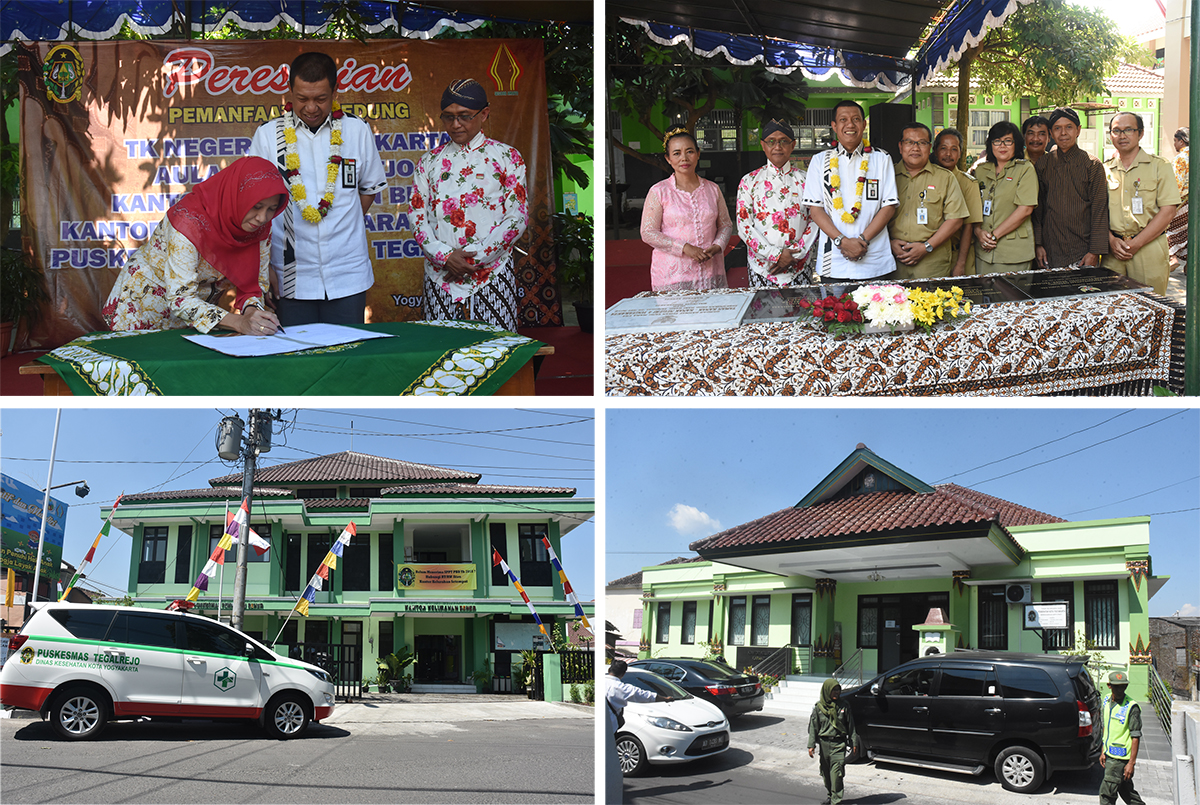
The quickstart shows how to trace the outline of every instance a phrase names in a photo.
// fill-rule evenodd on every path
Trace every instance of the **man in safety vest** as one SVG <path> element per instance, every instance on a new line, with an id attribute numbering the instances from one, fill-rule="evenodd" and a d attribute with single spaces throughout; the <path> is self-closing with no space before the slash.
<path id="1" fill-rule="evenodd" d="M 1103 732 L 1103 750 L 1099 760 L 1104 769 L 1104 776 L 1099 792 L 1099 800 L 1102 805 L 1115 805 L 1118 794 L 1124 802 L 1133 805 L 1144 805 L 1144 801 L 1134 788 L 1133 776 L 1142 730 L 1142 722 L 1139 704 L 1125 695 L 1129 677 L 1125 671 L 1114 671 L 1109 674 L 1108 684 L 1111 693 L 1103 702 L 1101 720 Z"/>

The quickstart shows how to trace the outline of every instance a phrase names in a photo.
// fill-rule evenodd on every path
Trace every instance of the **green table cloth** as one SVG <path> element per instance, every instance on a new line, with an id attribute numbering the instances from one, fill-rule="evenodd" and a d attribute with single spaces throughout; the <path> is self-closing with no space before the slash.
<path id="1" fill-rule="evenodd" d="M 476 322 L 438 321 L 357 325 L 363 329 L 395 336 L 268 357 L 233 358 L 185 340 L 194 330 L 172 330 L 141 333 L 104 332 L 85 335 L 44 355 L 40 361 L 52 367 L 76 396 L 257 394 L 306 395 L 492 395 L 533 357 L 542 344 L 532 339 Z"/>

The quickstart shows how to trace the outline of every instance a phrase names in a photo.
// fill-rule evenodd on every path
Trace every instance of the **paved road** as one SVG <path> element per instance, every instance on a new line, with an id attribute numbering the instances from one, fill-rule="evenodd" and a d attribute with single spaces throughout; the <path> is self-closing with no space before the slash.
<path id="1" fill-rule="evenodd" d="M 384 704 L 340 706 L 330 721 L 313 727 L 304 738 L 282 742 L 269 740 L 254 723 L 115 723 L 96 742 L 59 742 L 48 725 L 33 719 L 0 720 L 0 800 L 6 803 L 187 802 L 240 803 L 389 803 L 411 801 L 434 803 L 594 803 L 593 721 L 591 708 L 511 700 L 499 703 Z"/>
<path id="2" fill-rule="evenodd" d="M 825 796 L 816 759 L 807 758 L 807 718 L 766 711 L 734 720 L 730 750 L 721 755 L 678 766 L 652 768 L 646 777 L 625 779 L 625 802 L 732 803 L 807 805 L 820 802 Z M 1013 805 L 1044 802 L 1056 805 L 1094 805 L 1102 776 L 1099 767 L 1082 771 L 1059 771 L 1033 796 L 1006 791 L 988 771 L 978 777 L 887 764 L 855 763 L 847 768 L 844 802 L 862 805 L 883 805 L 900 801 L 917 805 Z M 1144 782 L 1138 787 L 1148 805 L 1170 805 L 1172 799 L 1156 789 L 1157 777 L 1170 775 L 1169 762 L 1140 759 L 1135 780 Z"/>

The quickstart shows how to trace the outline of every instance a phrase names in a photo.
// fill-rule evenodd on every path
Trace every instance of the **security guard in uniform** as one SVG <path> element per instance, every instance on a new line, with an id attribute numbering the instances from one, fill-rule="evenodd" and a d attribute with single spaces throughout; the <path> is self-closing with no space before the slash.
<path id="1" fill-rule="evenodd" d="M 1123 671 L 1114 671 L 1109 674 L 1108 685 L 1111 693 L 1103 702 L 1101 713 L 1101 724 L 1103 732 L 1103 749 L 1099 761 L 1105 771 L 1099 794 L 1100 805 L 1115 805 L 1118 794 L 1125 803 L 1132 805 L 1146 805 L 1134 788 L 1133 776 L 1142 730 L 1142 722 L 1139 704 L 1125 695 L 1129 676 Z"/>
<path id="2" fill-rule="evenodd" d="M 1166 290 L 1170 272 L 1166 231 L 1181 200 L 1172 165 L 1160 157 L 1147 153 L 1138 145 L 1145 129 L 1141 115 L 1126 112 L 1115 115 L 1110 123 L 1110 138 L 1117 151 L 1104 165 L 1109 197 L 1110 253 L 1102 258 L 1101 266 L 1153 287 L 1154 293 L 1163 294 Z"/>
<path id="3" fill-rule="evenodd" d="M 958 182 L 953 173 L 929 162 L 932 137 L 927 127 L 919 123 L 911 123 L 903 130 L 900 143 L 901 160 L 895 168 L 899 205 L 895 216 L 889 224 L 892 252 L 898 261 L 896 279 L 919 279 L 949 277 L 952 271 L 952 254 L 950 239 L 961 227 L 970 214 Z"/>

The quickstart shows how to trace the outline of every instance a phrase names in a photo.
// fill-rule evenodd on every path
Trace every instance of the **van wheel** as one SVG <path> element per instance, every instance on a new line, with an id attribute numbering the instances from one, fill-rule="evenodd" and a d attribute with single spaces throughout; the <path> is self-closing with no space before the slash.
<path id="1" fill-rule="evenodd" d="M 49 707 L 49 718 L 52 726 L 59 736 L 68 740 L 83 740 L 95 737 L 104 727 L 108 719 L 106 698 L 95 693 L 94 687 L 76 685 L 65 689 L 54 696 Z"/>
<path id="2" fill-rule="evenodd" d="M 997 757 L 994 766 L 995 775 L 1005 789 L 1020 793 L 1030 793 L 1039 788 L 1045 779 L 1045 768 L 1043 760 L 1036 751 L 1024 746 L 1011 746 L 1001 751 Z"/>
<path id="3" fill-rule="evenodd" d="M 645 769 L 647 764 L 645 751 L 640 741 L 632 735 L 623 733 L 616 737 L 616 747 L 618 760 L 623 776 L 632 777 L 640 775 Z"/>
<path id="4" fill-rule="evenodd" d="M 264 725 L 268 734 L 275 739 L 283 740 L 295 737 L 304 732 L 309 722 L 308 710 L 303 700 L 297 694 L 281 694 L 269 702 L 264 714 Z"/>

